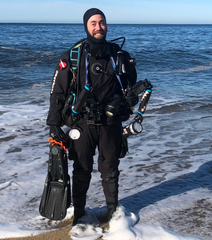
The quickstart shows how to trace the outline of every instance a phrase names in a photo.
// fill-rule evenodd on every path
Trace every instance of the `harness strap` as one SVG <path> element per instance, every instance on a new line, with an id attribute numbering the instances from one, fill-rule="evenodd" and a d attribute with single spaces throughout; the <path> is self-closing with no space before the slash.
<path id="1" fill-rule="evenodd" d="M 78 65 L 80 53 L 80 45 L 82 44 L 80 44 L 75 47 L 76 48 L 71 49 L 70 53 L 70 57 L 71 65 L 73 70 L 76 70 Z"/>
<path id="2" fill-rule="evenodd" d="M 119 75 L 116 73 L 116 76 L 118 80 L 121 87 L 122 92 L 125 93 L 121 80 Z M 110 60 L 115 71 L 116 67 L 115 62 L 112 56 L 110 54 Z"/>
<path id="3" fill-rule="evenodd" d="M 88 54 L 87 50 L 85 50 L 85 60 L 86 72 L 86 76 L 85 85 L 87 85 L 88 81 L 88 69 L 89 65 Z"/>
<path id="4" fill-rule="evenodd" d="M 72 69 L 77 70 L 80 56 L 80 52 L 82 43 L 87 39 L 85 38 L 82 39 L 73 45 L 70 49 L 70 58 Z"/>

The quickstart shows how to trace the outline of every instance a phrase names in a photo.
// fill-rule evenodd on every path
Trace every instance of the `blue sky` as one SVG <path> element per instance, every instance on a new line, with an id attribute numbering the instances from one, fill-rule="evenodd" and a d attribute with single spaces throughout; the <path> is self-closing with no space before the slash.
<path id="1" fill-rule="evenodd" d="M 100 9 L 105 13 L 108 23 L 129 23 L 152 24 L 181 24 L 185 23 L 192 24 L 212 24 L 212 0 L 148 0 L 144 1 L 140 0 L 109 0 L 105 1 L 97 0 L 75 0 L 77 1 L 66 0 L 0 0 L 0 22 L 8 22 L 47 23 L 82 23 L 82 16 L 86 10 L 92 7 L 96 7 Z"/>

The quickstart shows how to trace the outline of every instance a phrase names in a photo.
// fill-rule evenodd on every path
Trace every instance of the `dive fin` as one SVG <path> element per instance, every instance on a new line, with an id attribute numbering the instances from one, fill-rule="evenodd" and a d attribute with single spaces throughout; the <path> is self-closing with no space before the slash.
<path id="1" fill-rule="evenodd" d="M 43 193 L 40 204 L 39 209 L 41 216 L 45 217 L 52 220 L 60 220 L 65 218 L 67 211 L 67 209 L 70 205 L 71 200 L 70 181 L 70 177 L 68 173 L 68 169 L 67 156 L 65 151 L 63 147 L 58 144 L 51 144 L 50 149 L 48 167 L 48 172 L 45 183 Z"/>

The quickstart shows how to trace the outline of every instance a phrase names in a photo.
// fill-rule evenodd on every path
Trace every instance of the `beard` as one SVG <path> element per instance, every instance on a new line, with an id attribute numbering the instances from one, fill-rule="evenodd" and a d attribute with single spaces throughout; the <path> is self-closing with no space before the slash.
<path id="1" fill-rule="evenodd" d="M 102 30 L 98 31 L 94 31 L 92 34 L 93 37 L 97 39 L 101 39 L 105 37 L 106 35 L 106 31 Z M 101 35 L 98 35 L 99 34 Z"/>

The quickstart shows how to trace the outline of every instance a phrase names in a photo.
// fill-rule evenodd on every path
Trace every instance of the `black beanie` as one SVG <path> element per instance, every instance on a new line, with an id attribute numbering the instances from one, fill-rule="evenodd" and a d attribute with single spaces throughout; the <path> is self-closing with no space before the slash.
<path id="1" fill-rule="evenodd" d="M 87 33 L 88 33 L 87 30 L 87 22 L 91 16 L 98 14 L 104 17 L 104 18 L 106 22 L 106 18 L 103 12 L 100 10 L 96 8 L 92 8 L 88 10 L 87 10 L 84 15 L 83 18 L 84 27 L 86 32 Z"/>
<path id="2" fill-rule="evenodd" d="M 103 12 L 100 10 L 96 8 L 92 8 L 88 10 L 87 10 L 84 15 L 83 18 L 84 27 L 87 34 L 87 39 L 89 46 L 89 51 L 91 55 L 91 56 L 95 57 L 100 56 L 98 57 L 103 57 L 104 55 L 109 53 L 110 51 L 109 45 L 107 43 L 104 36 L 102 39 L 97 39 L 90 35 L 90 34 L 87 29 L 87 23 L 90 17 L 97 14 L 102 15 L 105 20 L 106 23 L 106 18 Z"/>

